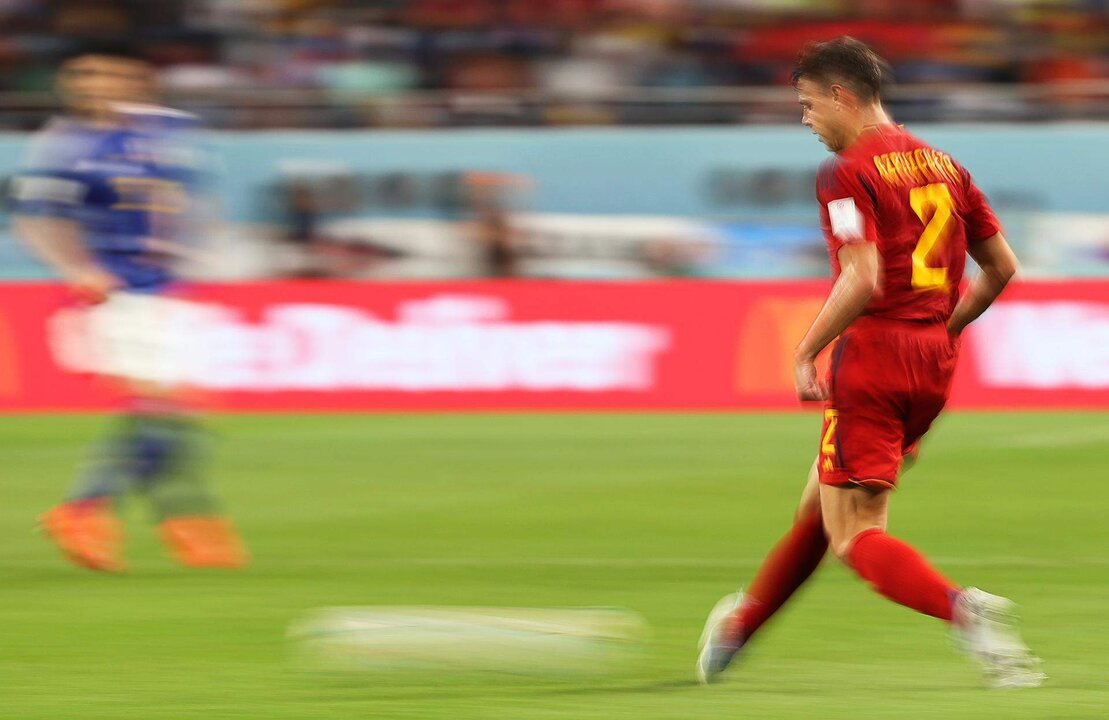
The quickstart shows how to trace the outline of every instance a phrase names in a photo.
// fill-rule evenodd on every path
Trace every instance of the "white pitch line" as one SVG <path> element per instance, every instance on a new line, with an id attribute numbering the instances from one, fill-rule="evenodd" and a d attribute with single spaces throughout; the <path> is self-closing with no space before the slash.
<path id="1" fill-rule="evenodd" d="M 728 559 L 706 558 L 538 558 L 424 558 L 380 558 L 368 560 L 370 564 L 445 566 L 452 567 L 605 567 L 624 568 L 651 567 L 655 568 L 676 567 L 727 568 L 740 566 L 753 567 L 762 563 L 762 558 L 734 558 Z M 1073 567 L 1078 566 L 1109 567 L 1109 556 L 1095 556 L 1064 558 L 1038 558 L 1017 556 L 953 557 L 938 556 L 929 559 L 937 565 L 983 567 Z"/>

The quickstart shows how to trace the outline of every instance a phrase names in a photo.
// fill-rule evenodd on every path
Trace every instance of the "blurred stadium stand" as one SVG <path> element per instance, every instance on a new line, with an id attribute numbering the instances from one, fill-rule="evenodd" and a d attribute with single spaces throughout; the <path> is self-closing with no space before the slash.
<path id="1" fill-rule="evenodd" d="M 1098 119 L 1109 107 L 1109 4 L 1103 0 L 932 0 L 907 4 L 890 0 L 404 0 L 170 0 L 122 4 L 85 0 L 2 0 L 0 22 L 6 28 L 0 47 L 0 129 L 34 129 L 53 108 L 49 74 L 77 37 L 126 33 L 143 39 L 158 67 L 172 104 L 199 112 L 216 128 L 516 126 L 583 124 L 695 124 L 793 122 L 797 116 L 787 77 L 798 48 L 808 40 L 850 33 L 873 45 L 892 62 L 899 85 L 891 93 L 892 108 L 903 121 Z"/>

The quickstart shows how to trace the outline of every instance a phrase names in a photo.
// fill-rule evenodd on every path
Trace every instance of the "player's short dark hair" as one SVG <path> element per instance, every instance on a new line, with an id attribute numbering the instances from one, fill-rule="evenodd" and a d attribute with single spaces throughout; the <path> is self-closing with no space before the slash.
<path id="1" fill-rule="evenodd" d="M 866 44 L 850 36 L 842 36 L 832 40 L 808 43 L 799 55 L 791 77 L 792 83 L 795 87 L 800 79 L 807 78 L 827 85 L 838 83 L 847 87 L 866 102 L 880 99 L 883 87 L 892 78 L 888 63 Z"/>

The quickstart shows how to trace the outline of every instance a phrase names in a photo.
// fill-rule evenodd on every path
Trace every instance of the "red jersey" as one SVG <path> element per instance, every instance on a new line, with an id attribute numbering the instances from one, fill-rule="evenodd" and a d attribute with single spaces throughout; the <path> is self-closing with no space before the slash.
<path id="1" fill-rule="evenodd" d="M 1001 225 L 968 172 L 948 155 L 938 151 L 894 124 L 867 127 L 851 145 L 822 165 L 817 177 L 817 196 L 834 278 L 840 277 L 839 250 L 847 242 L 875 242 L 881 259 L 881 274 L 878 287 L 862 314 L 899 320 L 946 321 L 954 309 L 964 271 L 967 246 L 1000 232 Z"/>

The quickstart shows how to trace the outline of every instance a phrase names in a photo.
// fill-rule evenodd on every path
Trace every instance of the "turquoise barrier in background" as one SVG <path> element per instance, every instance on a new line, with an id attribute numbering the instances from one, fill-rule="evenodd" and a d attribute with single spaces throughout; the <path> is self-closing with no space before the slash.
<path id="1" fill-rule="evenodd" d="M 408 131 L 212 133 L 209 142 L 224 166 L 217 182 L 224 217 L 235 222 L 266 219 L 265 190 L 275 182 L 283 168 L 343 168 L 375 177 L 397 172 L 427 177 L 449 172 L 494 171 L 530 176 L 534 185 L 523 202 L 525 210 L 548 213 L 670 215 L 724 222 L 747 222 L 752 219 L 816 224 L 816 210 L 808 184 L 819 163 L 829 156 L 821 144 L 802 127 L 739 127 L 731 128 Z M 919 126 L 914 129 L 922 138 L 959 159 L 993 200 L 1006 224 L 1021 226 L 1027 212 L 1109 214 L 1106 176 L 1109 170 L 1109 124 Z M 15 172 L 26 145 L 27 135 L 0 135 L 0 177 Z M 372 208 L 376 215 L 435 216 L 439 210 L 419 202 L 405 209 Z M 21 275 L 18 254 L 5 246 L 4 275 Z M 756 186 L 763 179 L 788 185 L 780 194 L 764 198 Z"/>

